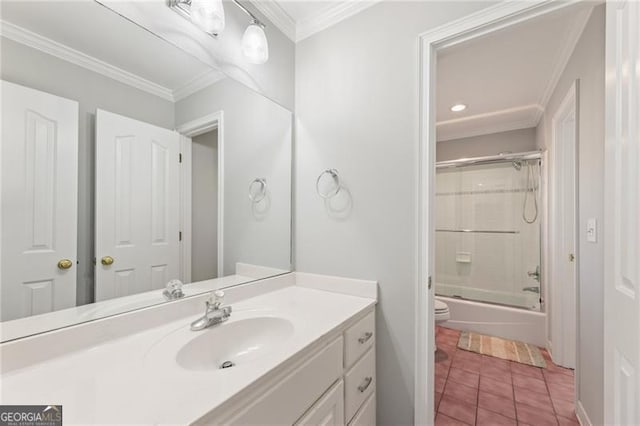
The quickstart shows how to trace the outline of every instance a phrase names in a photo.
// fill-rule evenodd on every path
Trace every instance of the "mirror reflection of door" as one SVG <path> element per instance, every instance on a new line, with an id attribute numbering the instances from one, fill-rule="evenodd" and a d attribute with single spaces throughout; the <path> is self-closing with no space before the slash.
<path id="1" fill-rule="evenodd" d="M 170 280 L 179 278 L 180 229 L 179 134 L 173 131 L 98 109 L 96 117 L 96 218 L 95 228 L 96 248 L 96 270 L 95 293 L 96 301 L 125 296 L 151 290 L 164 288 Z"/>
<path id="2" fill-rule="evenodd" d="M 192 174 L 192 222 L 191 281 L 196 282 L 216 278 L 218 274 L 218 143 L 218 128 L 191 138 Z"/>
<path id="3" fill-rule="evenodd" d="M 77 167 L 78 147 L 78 102 L 1 80 L 2 148 L 2 219 L 1 320 L 6 321 L 75 306 L 76 300 L 77 219 L 78 171 Z"/>

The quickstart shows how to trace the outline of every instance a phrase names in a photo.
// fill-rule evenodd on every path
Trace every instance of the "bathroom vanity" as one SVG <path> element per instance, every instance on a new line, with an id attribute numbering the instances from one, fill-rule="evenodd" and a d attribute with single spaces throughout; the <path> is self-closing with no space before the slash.
<path id="1" fill-rule="evenodd" d="M 152 424 L 344 424 L 375 425 L 375 307 L 377 295 L 375 282 L 293 273 L 225 289 L 225 304 L 234 309 L 227 321 L 200 331 L 191 331 L 190 323 L 201 315 L 208 293 L 2 344 L 0 348 L 2 389 L 1 404 L 62 404 L 64 411 L 64 422 L 71 424 L 121 423 Z"/>

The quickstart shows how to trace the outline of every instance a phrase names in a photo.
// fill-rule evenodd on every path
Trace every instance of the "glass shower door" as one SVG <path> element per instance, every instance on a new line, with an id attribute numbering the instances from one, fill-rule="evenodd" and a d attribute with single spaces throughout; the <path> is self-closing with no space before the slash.
<path id="1" fill-rule="evenodd" d="M 540 217 L 538 206 L 540 175 L 539 159 L 439 169 L 436 178 L 436 294 L 446 296 L 540 311 Z"/>

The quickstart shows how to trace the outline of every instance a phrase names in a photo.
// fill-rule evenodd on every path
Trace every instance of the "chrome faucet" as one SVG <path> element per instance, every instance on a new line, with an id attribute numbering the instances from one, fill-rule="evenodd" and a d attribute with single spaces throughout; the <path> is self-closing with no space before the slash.
<path id="1" fill-rule="evenodd" d="M 199 331 L 221 323 L 229 319 L 232 311 L 232 306 L 227 306 L 220 308 L 224 300 L 224 291 L 217 290 L 212 293 L 210 297 L 206 302 L 206 306 L 205 313 L 202 317 L 191 323 L 191 331 Z"/>
<path id="2" fill-rule="evenodd" d="M 182 289 L 183 283 L 179 280 L 175 279 L 168 282 L 163 293 L 164 297 L 168 300 L 175 300 L 183 297 L 184 293 Z"/>

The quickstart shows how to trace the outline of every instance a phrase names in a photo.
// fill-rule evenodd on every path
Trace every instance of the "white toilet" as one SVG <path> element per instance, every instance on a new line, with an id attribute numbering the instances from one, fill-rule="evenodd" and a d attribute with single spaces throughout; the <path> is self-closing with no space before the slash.
<path id="1" fill-rule="evenodd" d="M 448 305 L 439 299 L 435 299 L 434 303 L 435 307 L 435 323 L 437 324 L 441 323 L 450 319 L 450 314 Z"/>

